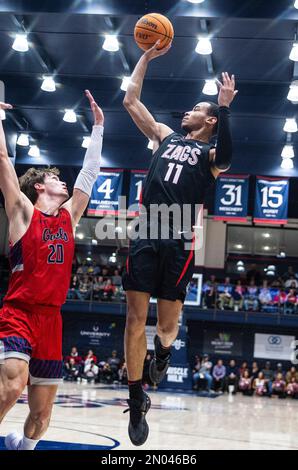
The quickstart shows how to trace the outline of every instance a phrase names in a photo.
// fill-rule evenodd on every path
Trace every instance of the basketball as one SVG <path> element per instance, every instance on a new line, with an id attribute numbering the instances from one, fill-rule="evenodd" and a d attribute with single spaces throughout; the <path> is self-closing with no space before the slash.
<path id="1" fill-rule="evenodd" d="M 145 15 L 139 19 L 135 26 L 134 33 L 134 37 L 137 44 L 142 50 L 147 50 L 154 46 L 154 45 L 159 39 L 161 42 L 158 49 L 162 49 L 168 46 L 173 39 L 174 35 L 174 30 L 172 24 L 167 17 L 157 13 L 151 13 Z"/>

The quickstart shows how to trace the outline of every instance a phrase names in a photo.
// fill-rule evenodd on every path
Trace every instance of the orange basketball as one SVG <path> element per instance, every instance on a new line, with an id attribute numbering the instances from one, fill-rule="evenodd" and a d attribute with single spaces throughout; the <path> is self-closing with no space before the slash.
<path id="1" fill-rule="evenodd" d="M 173 39 L 174 35 L 174 30 L 172 25 L 168 18 L 160 14 L 156 13 L 151 13 L 145 15 L 139 19 L 135 26 L 134 33 L 134 37 L 137 44 L 142 50 L 147 50 L 153 46 L 159 39 L 161 42 L 158 49 L 162 49 L 168 45 Z"/>

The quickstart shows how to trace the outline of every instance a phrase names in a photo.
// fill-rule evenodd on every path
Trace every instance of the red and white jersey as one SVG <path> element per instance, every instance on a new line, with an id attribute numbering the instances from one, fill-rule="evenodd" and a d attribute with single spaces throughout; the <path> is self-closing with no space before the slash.
<path id="1" fill-rule="evenodd" d="M 70 213 L 65 209 L 59 209 L 58 216 L 49 216 L 34 208 L 32 219 L 29 227 L 21 239 L 14 245 L 10 245 L 10 263 L 12 274 L 10 279 L 8 292 L 3 302 L 19 302 L 28 304 L 50 306 L 60 306 L 65 302 L 67 293 L 69 287 L 74 253 L 74 241 L 71 217 Z"/>

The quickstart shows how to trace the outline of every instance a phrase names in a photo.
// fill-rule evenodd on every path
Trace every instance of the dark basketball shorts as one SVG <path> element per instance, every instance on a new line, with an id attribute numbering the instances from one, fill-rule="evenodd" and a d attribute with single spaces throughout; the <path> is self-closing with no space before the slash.
<path id="1" fill-rule="evenodd" d="M 17 305 L 6 302 L 0 310 L 0 363 L 4 360 L 11 358 L 21 359 L 25 361 L 29 364 L 29 383 L 32 385 L 50 385 L 59 384 L 62 379 L 62 320 L 59 307 L 45 307 L 34 305 Z"/>
<path id="2" fill-rule="evenodd" d="M 130 241 L 129 253 L 126 264 L 126 270 L 123 276 L 123 287 L 126 291 L 131 290 L 150 293 L 152 297 L 173 301 L 178 300 L 184 302 L 186 294 L 186 289 L 188 284 L 192 277 L 194 269 L 194 246 L 195 240 L 188 241 L 191 249 L 186 249 L 185 240 L 181 239 L 153 240 L 138 239 Z"/>

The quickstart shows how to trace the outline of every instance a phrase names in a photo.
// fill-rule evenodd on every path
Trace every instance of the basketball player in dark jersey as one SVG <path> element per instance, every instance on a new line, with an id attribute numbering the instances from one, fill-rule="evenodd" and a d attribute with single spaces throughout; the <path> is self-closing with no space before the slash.
<path id="1" fill-rule="evenodd" d="M 164 204 L 168 206 L 176 205 L 184 211 L 190 207 L 190 222 L 194 227 L 196 220 L 195 205 L 202 204 L 206 191 L 220 173 L 230 168 L 232 155 L 232 142 L 229 124 L 229 107 L 235 96 L 235 78 L 227 73 L 222 73 L 222 83 L 218 81 L 219 90 L 218 103 L 202 102 L 196 104 L 192 110 L 185 113 L 182 122 L 182 129 L 186 132 L 186 136 L 175 132 L 167 126 L 157 122 L 140 100 L 143 81 L 149 61 L 166 53 L 170 47 L 162 50 L 157 50 L 158 42 L 154 47 L 144 53 L 135 68 L 124 99 L 124 105 L 137 126 L 153 143 L 153 155 L 148 174 L 144 182 L 139 227 L 141 231 L 144 220 L 150 228 L 156 225 L 163 227 L 167 220 L 157 220 L 157 225 L 152 219 L 151 206 Z M 184 230 L 176 231 L 169 218 L 169 238 L 164 240 L 159 234 L 155 239 L 138 236 L 136 240 L 131 240 L 126 272 L 123 277 L 123 286 L 126 291 L 128 308 L 125 335 L 125 352 L 129 383 L 129 397 L 128 402 L 130 415 L 129 436 L 134 445 L 141 445 L 146 441 L 149 431 L 145 416 L 150 407 L 150 398 L 142 389 L 142 376 L 146 347 L 145 327 L 150 296 L 157 297 L 158 320 L 156 329 L 157 333 L 154 339 L 155 354 L 150 366 L 150 374 L 152 382 L 159 383 L 165 376 L 169 364 L 171 346 L 178 333 L 178 320 L 184 301 L 187 285 L 192 277 L 194 262 L 194 237 L 190 249 L 185 249 Z M 217 133 L 217 147 L 210 145 L 211 137 Z M 177 232 L 181 234 L 180 240 L 173 236 Z M 141 215 L 145 210 L 145 218 Z"/>
<path id="2" fill-rule="evenodd" d="M 75 183 L 71 199 L 65 183 L 59 180 L 59 170 L 54 168 L 37 169 L 31 168 L 18 181 L 17 176 L 8 156 L 3 129 L 0 120 L 0 187 L 5 199 L 5 208 L 9 223 L 10 263 L 12 272 L 7 293 L 3 301 L 3 307 L 0 311 L 0 423 L 15 403 L 28 382 L 28 402 L 30 411 L 24 426 L 24 434 L 10 433 L 5 439 L 5 445 L 10 450 L 33 450 L 49 425 L 52 408 L 58 385 L 62 379 L 62 321 L 60 312 L 61 306 L 65 301 L 70 282 L 72 263 L 74 252 L 74 236 L 75 228 L 87 205 L 100 167 L 104 116 L 89 91 L 85 91 L 95 118 L 90 143 L 85 156 L 82 168 Z M 0 109 L 11 109 L 10 105 L 0 103 Z"/>

